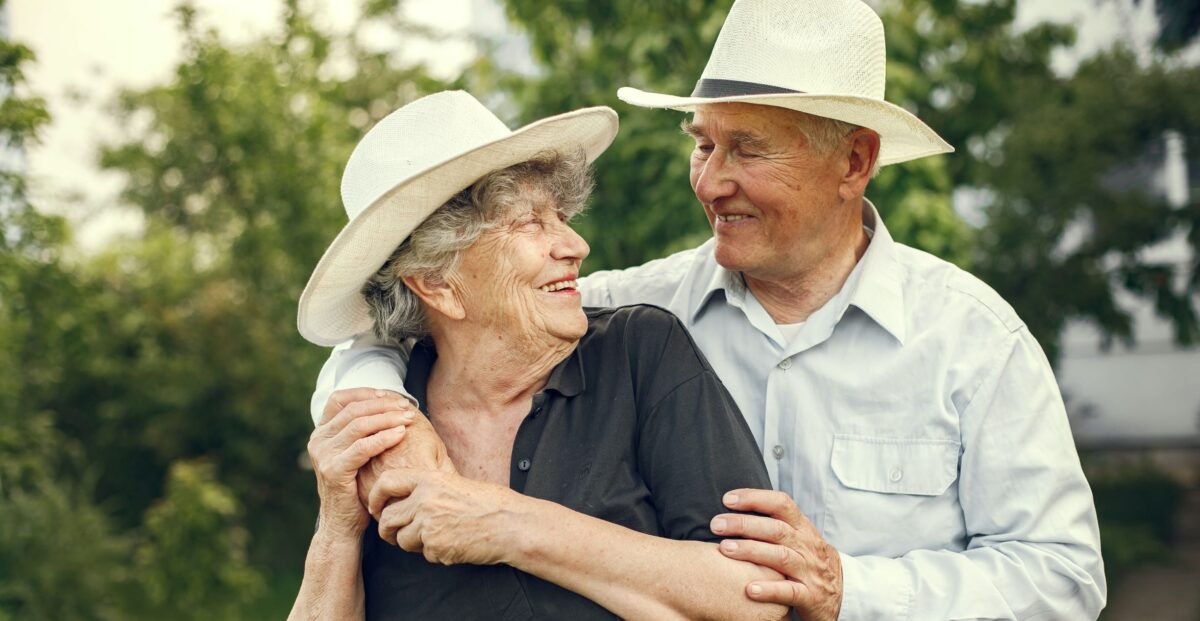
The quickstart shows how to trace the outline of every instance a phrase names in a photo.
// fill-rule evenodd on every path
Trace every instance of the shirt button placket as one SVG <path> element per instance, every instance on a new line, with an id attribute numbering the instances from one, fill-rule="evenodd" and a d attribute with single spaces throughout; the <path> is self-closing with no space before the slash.
<path id="1" fill-rule="evenodd" d="M 786 400 L 772 398 L 772 394 L 778 391 L 786 391 L 786 384 L 789 379 L 786 372 L 793 364 L 790 357 L 777 362 L 774 369 L 769 372 L 763 434 L 763 452 L 769 477 L 773 486 L 778 489 L 781 483 L 780 478 L 780 470 L 785 454 L 784 444 L 786 439 L 780 437 L 781 427 L 781 417 L 785 414 L 778 409 Z"/>

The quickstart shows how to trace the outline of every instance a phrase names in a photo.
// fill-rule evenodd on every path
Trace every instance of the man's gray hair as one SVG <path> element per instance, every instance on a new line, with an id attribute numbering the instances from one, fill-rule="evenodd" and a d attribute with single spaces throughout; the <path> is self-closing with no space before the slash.
<path id="1" fill-rule="evenodd" d="M 801 112 L 796 117 L 801 120 L 797 122 L 796 127 L 804 135 L 809 146 L 818 153 L 824 155 L 831 154 L 834 150 L 843 145 L 847 136 L 854 131 L 861 129 L 861 126 L 831 118 L 823 117 Z M 879 161 L 877 157 L 871 172 L 872 178 L 879 173 Z"/>
<path id="2" fill-rule="evenodd" d="M 473 244 L 486 232 L 495 228 L 516 209 L 527 204 L 531 193 L 542 192 L 565 218 L 569 219 L 583 211 L 593 186 L 586 155 L 580 150 L 569 153 L 546 151 L 527 161 L 490 173 L 458 193 L 437 209 L 400 244 L 384 264 L 363 286 L 362 293 L 370 309 L 375 336 L 384 344 L 398 346 L 409 337 L 422 338 L 429 332 L 427 316 L 418 296 L 403 283 L 404 276 L 443 282 L 458 267 L 462 252 Z"/>

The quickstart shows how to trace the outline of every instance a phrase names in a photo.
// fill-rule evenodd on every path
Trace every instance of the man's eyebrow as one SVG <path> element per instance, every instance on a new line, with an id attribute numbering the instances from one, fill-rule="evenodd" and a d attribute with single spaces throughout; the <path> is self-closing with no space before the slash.
<path id="1" fill-rule="evenodd" d="M 767 141 L 762 137 L 743 130 L 735 130 L 730 132 L 730 138 L 731 142 L 737 145 L 761 150 L 767 148 Z"/>
<path id="2" fill-rule="evenodd" d="M 762 137 L 744 130 L 735 130 L 730 132 L 729 136 L 730 142 L 739 147 L 748 147 L 752 149 L 761 150 L 767 148 L 767 141 Z M 698 140 L 707 138 L 707 134 L 702 126 L 693 123 L 685 119 L 680 125 L 680 131 Z"/>

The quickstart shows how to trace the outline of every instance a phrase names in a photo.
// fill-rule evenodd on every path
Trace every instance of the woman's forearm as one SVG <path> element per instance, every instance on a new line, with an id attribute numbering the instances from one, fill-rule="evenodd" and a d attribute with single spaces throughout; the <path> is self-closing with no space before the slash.
<path id="1" fill-rule="evenodd" d="M 557 584 L 592 600 L 625 619 L 735 619 L 740 620 L 781 619 L 789 613 L 785 607 L 752 601 L 745 596 L 745 585 L 756 580 L 777 580 L 780 576 L 771 570 L 725 557 L 711 543 L 672 540 L 640 533 L 566 508 L 553 502 L 531 499 L 529 509 L 533 515 L 518 516 L 514 531 L 516 540 L 510 565 Z"/>
<path id="2" fill-rule="evenodd" d="M 304 576 L 297 599 L 289 616 L 288 621 L 347 620 L 362 620 L 365 614 L 365 601 L 361 573 L 362 538 L 349 535 L 338 535 L 318 529 L 313 538 L 306 558 Z"/>

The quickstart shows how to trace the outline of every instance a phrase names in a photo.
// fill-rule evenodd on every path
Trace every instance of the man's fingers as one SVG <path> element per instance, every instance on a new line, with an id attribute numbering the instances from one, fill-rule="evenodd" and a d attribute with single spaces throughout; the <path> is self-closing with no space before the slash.
<path id="1" fill-rule="evenodd" d="M 723 502 L 726 507 L 737 511 L 757 513 L 773 517 L 799 528 L 803 525 L 812 525 L 786 493 L 773 490 L 753 489 L 744 488 L 730 491 L 724 495 Z"/>
<path id="2" fill-rule="evenodd" d="M 801 554 L 794 550 L 785 546 L 744 539 L 738 540 L 728 539 L 720 542 L 719 549 L 727 558 L 749 562 L 772 569 L 786 577 L 798 579 L 808 574 L 809 564 Z"/>
<path id="3" fill-rule="evenodd" d="M 422 475 L 422 471 L 402 468 L 387 471 L 380 475 L 371 490 L 369 496 L 368 512 L 374 515 L 382 516 L 387 501 L 393 498 L 403 499 L 409 497 L 418 485 Z"/>
<path id="4" fill-rule="evenodd" d="M 803 584 L 798 582 L 786 581 L 762 581 L 750 583 L 746 588 L 746 596 L 755 601 L 774 603 L 804 610 L 811 608 L 813 599 L 811 591 Z"/>
<path id="5" fill-rule="evenodd" d="M 753 515 L 731 514 L 719 514 L 710 521 L 710 528 L 714 534 L 731 538 L 743 538 L 756 540 L 774 544 L 787 544 L 791 542 L 792 536 L 795 531 L 789 524 L 775 518 Z"/>

